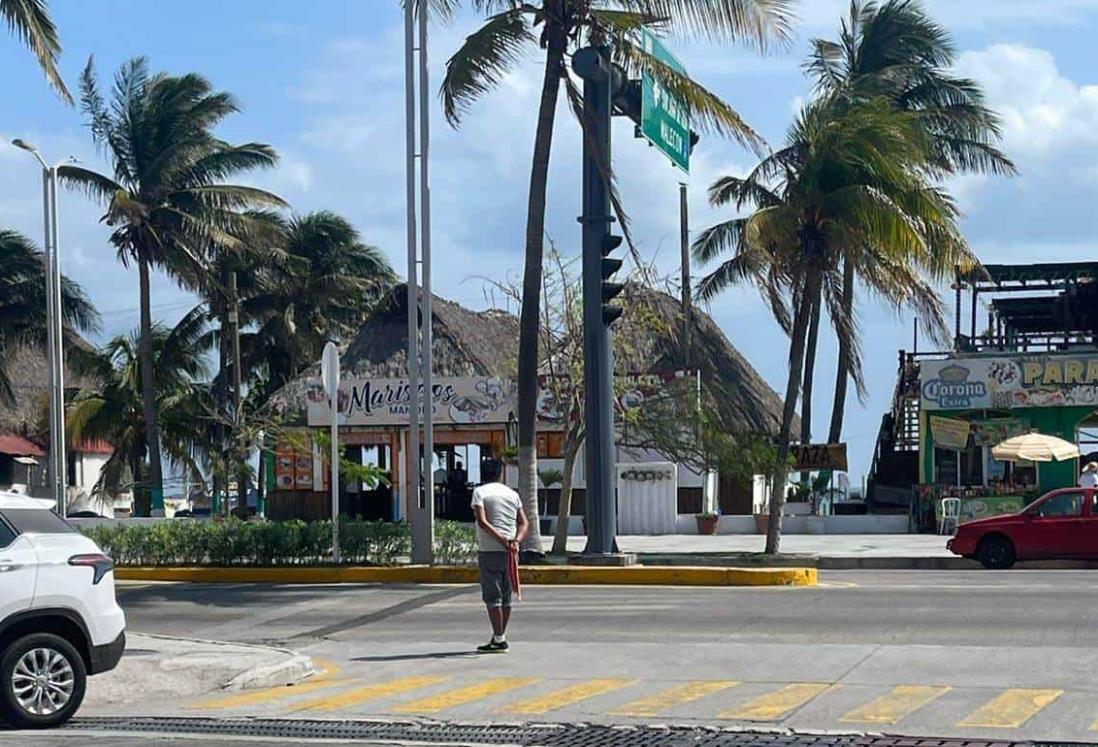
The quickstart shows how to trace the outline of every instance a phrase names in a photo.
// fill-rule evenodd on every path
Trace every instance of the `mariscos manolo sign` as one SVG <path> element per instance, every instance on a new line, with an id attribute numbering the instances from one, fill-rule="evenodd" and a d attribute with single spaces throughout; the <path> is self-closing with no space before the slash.
<path id="1" fill-rule="evenodd" d="M 954 359 L 922 362 L 920 372 L 921 407 L 926 410 L 971 409 L 1005 409 L 1066 406 L 1098 406 L 1098 354 L 1074 355 L 1057 355 Z"/>
<path id="2" fill-rule="evenodd" d="M 516 407 L 512 383 L 502 379 L 486 377 L 436 378 L 429 394 L 420 386 L 418 400 L 422 413 L 429 401 L 434 422 L 441 424 L 505 424 Z M 359 426 L 406 425 L 413 398 L 408 379 L 351 378 L 341 383 L 338 398 L 339 421 L 342 425 Z M 330 422 L 330 401 L 318 380 L 310 386 L 307 395 L 307 417 L 309 426 L 319 426 Z"/>

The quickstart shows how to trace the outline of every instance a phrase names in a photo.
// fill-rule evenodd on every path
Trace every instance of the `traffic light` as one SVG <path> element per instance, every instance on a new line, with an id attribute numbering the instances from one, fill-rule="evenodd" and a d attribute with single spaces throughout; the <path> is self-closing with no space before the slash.
<path id="1" fill-rule="evenodd" d="M 602 257 L 601 262 L 601 314 L 603 322 L 608 326 L 621 317 L 624 309 L 609 303 L 625 289 L 623 284 L 609 281 L 611 277 L 620 269 L 623 263 L 621 259 L 608 256 L 612 252 L 619 247 L 624 237 L 608 234 L 602 239 L 601 246 Z"/>

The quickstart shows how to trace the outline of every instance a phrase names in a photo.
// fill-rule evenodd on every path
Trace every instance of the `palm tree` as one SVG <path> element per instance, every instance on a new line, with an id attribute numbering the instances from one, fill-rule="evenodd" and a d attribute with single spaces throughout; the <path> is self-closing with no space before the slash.
<path id="1" fill-rule="evenodd" d="M 155 511 L 162 510 L 163 490 L 154 378 L 153 324 L 150 307 L 149 273 L 152 268 L 159 268 L 187 287 L 199 286 L 206 271 L 205 253 L 212 244 L 231 250 L 241 247 L 251 219 L 242 210 L 285 206 L 280 198 L 262 189 L 222 183 L 237 173 L 274 166 L 278 159 L 272 148 L 259 142 L 233 146 L 217 138 L 211 130 L 239 108 L 231 94 L 214 91 L 209 81 L 194 73 L 174 77 L 164 73 L 150 74 L 146 59 L 139 57 L 124 64 L 117 74 L 109 105 L 100 92 L 91 59 L 81 77 L 81 100 L 94 140 L 111 162 L 111 176 L 80 167 L 66 166 L 58 169 L 62 179 L 108 207 L 103 220 L 113 229 L 110 240 L 122 265 L 137 264 L 140 286 L 140 351 L 145 432 L 149 463 L 150 504 Z"/>
<path id="2" fill-rule="evenodd" d="M 0 0 L 0 17 L 6 22 L 10 29 L 35 55 L 49 83 L 67 103 L 72 104 L 72 98 L 56 67 L 57 60 L 61 50 L 56 28 L 48 14 L 46 0 Z"/>
<path id="3" fill-rule="evenodd" d="M 531 2 L 516 0 L 471 0 L 474 8 L 489 15 L 486 24 L 469 36 L 448 62 L 441 93 L 447 119 L 456 128 L 470 104 L 496 87 L 503 75 L 517 66 L 526 52 L 544 49 L 543 72 L 528 196 L 522 302 L 520 320 L 517 394 L 519 489 L 532 524 L 524 548 L 541 552 L 537 515 L 536 410 L 538 391 L 540 295 L 542 283 L 548 171 L 559 94 L 563 82 L 573 111 L 580 111 L 580 95 L 566 72 L 566 56 L 584 44 L 613 42 L 615 56 L 633 74 L 643 68 L 687 101 L 697 127 L 736 138 L 739 142 L 757 145 L 760 139 L 728 105 L 696 83 L 648 55 L 632 43 L 633 34 L 642 29 L 673 30 L 713 40 L 751 39 L 760 45 L 786 38 L 792 2 L 785 0 L 543 0 Z"/>
<path id="4" fill-rule="evenodd" d="M 6 356 L 23 346 L 30 345 L 44 349 L 47 336 L 46 303 L 46 279 L 45 256 L 29 239 L 14 230 L 0 229 L 0 303 L 0 405 L 12 405 L 15 397 L 11 382 L 6 371 Z M 62 277 L 62 317 L 64 325 L 69 329 L 84 332 L 95 332 L 99 326 L 98 314 L 80 286 L 66 277 Z"/>
<path id="5" fill-rule="evenodd" d="M 842 262 L 852 265 L 875 295 L 896 306 L 913 306 L 928 323 L 944 328 L 940 301 L 931 283 L 946 277 L 956 263 L 971 267 L 975 262 L 956 225 L 957 212 L 947 195 L 929 183 L 926 174 L 934 153 L 916 116 L 895 110 L 886 99 L 854 104 L 827 96 L 808 105 L 790 129 L 785 147 L 763 160 L 747 178 L 725 177 L 710 188 L 711 204 L 756 207 L 752 214 L 716 225 L 702 233 L 694 245 L 695 256 L 704 263 L 729 251 L 733 254 L 699 284 L 699 295 L 707 300 L 734 283 L 748 281 L 759 287 L 791 338 L 788 375 L 778 445 L 779 466 L 774 477 L 766 551 L 775 554 L 780 548 L 781 517 L 792 425 L 804 370 L 807 338 L 815 307 L 825 305 L 839 334 L 855 349 L 854 320 L 843 308 Z"/>
<path id="6" fill-rule="evenodd" d="M 283 229 L 282 243 L 241 300 L 242 324 L 253 324 L 256 328 L 242 339 L 246 360 L 242 368 L 260 376 L 267 395 L 273 393 L 318 360 L 327 340 L 349 338 L 355 334 L 379 301 L 396 283 L 397 277 L 386 256 L 379 248 L 363 243 L 358 232 L 345 218 L 328 210 L 292 217 Z"/>
<path id="7" fill-rule="evenodd" d="M 148 460 L 140 331 L 115 336 L 98 351 L 80 351 L 72 357 L 74 367 L 91 382 L 90 386 L 77 392 L 67 406 L 66 419 L 68 434 L 73 443 L 89 440 L 100 440 L 111 444 L 114 450 L 102 471 L 95 489 L 101 493 L 114 494 L 133 486 L 136 515 L 147 515 L 149 491 L 139 491 L 135 488 L 149 478 L 151 464 Z M 154 397 L 162 428 L 161 446 L 171 462 L 184 468 L 194 478 L 201 481 L 199 445 L 205 437 L 201 403 L 208 398 L 208 387 L 198 383 L 207 375 L 206 348 L 202 341 L 206 321 L 201 309 L 191 312 L 171 330 L 155 324 L 151 331 L 155 379 Z"/>
<path id="8" fill-rule="evenodd" d="M 939 176 L 968 172 L 1010 175 L 1016 172 L 1013 163 L 996 147 L 1001 133 L 999 117 L 986 106 L 981 88 L 975 81 L 954 76 L 950 71 L 956 57 L 956 49 L 948 32 L 926 14 L 919 0 L 852 0 L 848 17 L 842 22 L 838 41 L 815 39 L 807 66 L 819 92 L 857 102 L 883 96 L 899 110 L 914 113 L 929 139 L 931 171 Z M 829 442 L 840 441 L 848 379 L 854 378 L 860 398 L 864 396 L 859 364 L 846 341 L 841 339 Z M 844 267 L 842 304 L 847 317 L 853 312 L 855 275 L 852 263 Z"/>

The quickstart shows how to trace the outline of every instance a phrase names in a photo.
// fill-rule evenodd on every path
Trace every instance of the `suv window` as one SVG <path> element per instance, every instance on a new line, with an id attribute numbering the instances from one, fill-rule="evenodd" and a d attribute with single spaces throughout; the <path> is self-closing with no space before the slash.
<path id="1" fill-rule="evenodd" d="M 15 532 L 12 530 L 4 520 L 2 516 L 0 516 L 0 549 L 6 548 L 8 546 L 15 540 L 16 536 Z"/>
<path id="2" fill-rule="evenodd" d="M 1074 517 L 1080 515 L 1083 504 L 1083 495 L 1079 493 L 1067 493 L 1054 496 L 1040 504 L 1037 508 L 1036 514 L 1040 517 Z"/>
<path id="3" fill-rule="evenodd" d="M 73 527 L 51 510 L 39 509 L 5 509 L 3 515 L 18 533 L 60 534 L 71 533 L 76 531 Z"/>

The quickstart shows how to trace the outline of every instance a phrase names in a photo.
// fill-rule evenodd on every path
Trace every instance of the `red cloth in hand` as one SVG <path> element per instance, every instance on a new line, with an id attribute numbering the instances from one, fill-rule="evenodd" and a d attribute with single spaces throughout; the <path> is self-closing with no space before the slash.
<path id="1" fill-rule="evenodd" d="M 512 591 L 516 598 L 521 602 L 522 596 L 521 585 L 518 566 L 518 552 L 517 548 L 511 547 L 508 553 L 508 575 Z"/>

